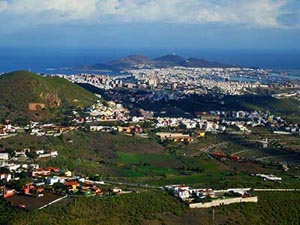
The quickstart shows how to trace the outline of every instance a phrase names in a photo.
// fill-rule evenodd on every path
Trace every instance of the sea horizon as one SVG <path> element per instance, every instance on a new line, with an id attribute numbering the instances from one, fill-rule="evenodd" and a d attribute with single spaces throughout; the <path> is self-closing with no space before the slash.
<path id="1" fill-rule="evenodd" d="M 300 50 L 235 50 L 201 49 L 116 49 L 94 48 L 31 48 L 9 47 L 0 47 L 0 72 L 4 73 L 17 70 L 29 70 L 38 73 L 60 73 L 65 72 L 67 75 L 70 71 L 61 69 L 79 67 L 85 65 L 93 65 L 99 63 L 105 63 L 109 61 L 130 55 L 140 54 L 152 58 L 154 58 L 169 54 L 176 54 L 185 58 L 194 57 L 202 58 L 211 61 L 215 61 L 241 67 L 256 67 L 264 69 L 269 69 L 281 72 L 285 71 L 295 75 L 300 75 Z"/>

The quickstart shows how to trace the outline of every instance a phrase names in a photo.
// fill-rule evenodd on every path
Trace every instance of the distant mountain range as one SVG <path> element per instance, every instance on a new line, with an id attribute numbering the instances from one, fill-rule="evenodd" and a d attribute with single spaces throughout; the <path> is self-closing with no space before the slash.
<path id="1" fill-rule="evenodd" d="M 152 59 L 142 55 L 131 55 L 126 57 L 111 61 L 105 64 L 101 63 L 93 65 L 89 65 L 81 67 L 78 69 L 87 70 L 108 70 L 117 71 L 133 69 L 140 68 L 164 68 L 177 66 L 188 67 L 205 67 L 210 68 L 214 67 L 217 68 L 221 68 L 232 67 L 232 65 L 225 64 L 218 62 L 214 62 L 199 58 L 190 58 L 186 59 L 178 55 L 174 54 L 169 54 L 171 55 L 166 55 L 158 58 Z"/>

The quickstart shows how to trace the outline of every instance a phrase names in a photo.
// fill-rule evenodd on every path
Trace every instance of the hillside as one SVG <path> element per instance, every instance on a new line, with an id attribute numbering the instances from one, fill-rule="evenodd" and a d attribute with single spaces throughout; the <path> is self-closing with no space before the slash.
<path id="1" fill-rule="evenodd" d="M 73 69 L 78 70 L 104 70 L 102 71 L 109 70 L 107 71 L 112 70 L 114 69 L 110 66 L 102 63 L 97 63 L 99 64 L 91 65 L 87 65 L 76 68 Z"/>
<path id="2" fill-rule="evenodd" d="M 57 117 L 60 112 L 64 110 L 67 110 L 71 107 L 84 107 L 93 103 L 97 99 L 93 94 L 78 86 L 62 78 L 54 77 L 43 77 L 33 73 L 25 71 L 17 71 L 9 73 L 0 76 L 0 117 L 2 120 L 7 119 L 18 121 L 39 120 L 48 120 Z"/>
<path id="3" fill-rule="evenodd" d="M 181 66 L 188 67 L 216 67 L 220 68 L 224 67 L 228 67 L 230 65 L 226 65 L 218 62 L 213 62 L 202 59 L 196 58 L 189 58 L 189 59 L 179 62 L 180 67 Z"/>
<path id="4" fill-rule="evenodd" d="M 132 55 L 111 61 L 105 64 L 103 63 L 99 63 L 94 65 L 81 67 L 80 69 L 84 69 L 99 70 L 97 69 L 118 71 L 122 70 L 138 68 L 161 68 L 177 66 L 190 67 L 216 67 L 221 68 L 230 67 L 230 65 L 225 64 L 218 62 L 214 62 L 208 61 L 204 59 L 198 58 L 190 58 L 186 59 L 178 55 L 174 54 L 171 54 L 163 56 L 153 59 L 152 59 L 142 55 Z"/>
<path id="5" fill-rule="evenodd" d="M 152 65 L 156 63 L 155 61 L 145 56 L 141 55 L 131 55 L 129 56 L 115 60 L 108 62 L 108 65 L 112 67 L 112 68 L 125 69 L 129 69 L 138 65 Z"/>
<path id="6" fill-rule="evenodd" d="M 224 224 L 243 224 L 247 225 L 260 224 L 299 224 L 300 219 L 298 203 L 300 199 L 298 193 L 287 192 L 285 193 L 258 193 L 259 202 L 256 204 L 251 203 L 235 204 L 218 207 L 214 208 L 214 218 L 212 209 L 189 209 L 173 197 L 158 191 L 148 191 L 139 193 L 107 198 L 79 198 L 75 201 L 61 202 L 57 204 L 40 211 L 23 212 L 9 206 L 2 199 L 0 202 L 1 217 L 0 222 L 19 225 L 36 224 L 70 224 L 74 225 L 81 224 L 108 224 L 112 225 L 123 224 L 147 224 L 151 225 L 164 224 L 174 225 L 181 224 L 198 224 L 200 225 L 213 224 L 219 225 Z"/>
<path id="7" fill-rule="evenodd" d="M 159 64 L 161 67 L 166 66 L 174 66 L 178 65 L 185 60 L 184 58 L 180 56 L 175 54 L 170 54 L 172 55 L 166 55 L 155 59 Z"/>

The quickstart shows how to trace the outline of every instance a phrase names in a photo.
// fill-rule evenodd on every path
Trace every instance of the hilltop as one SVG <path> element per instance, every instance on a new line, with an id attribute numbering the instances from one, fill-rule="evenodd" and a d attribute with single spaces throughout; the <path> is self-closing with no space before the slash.
<path id="1" fill-rule="evenodd" d="M 71 107 L 78 108 L 87 106 L 93 103 L 97 99 L 94 95 L 86 90 L 62 78 L 56 77 L 45 77 L 26 71 L 17 71 L 9 73 L 0 76 L 0 117 L 2 120 L 7 119 L 13 120 L 21 122 L 31 120 L 47 120 L 58 117 L 61 111 L 70 109 Z"/>
<path id="2" fill-rule="evenodd" d="M 155 59 L 158 63 L 159 61 L 159 65 L 164 66 L 174 66 L 179 65 L 184 61 L 186 60 L 182 57 L 178 55 L 174 54 L 169 54 L 171 55 L 166 55 Z"/>
<path id="3" fill-rule="evenodd" d="M 198 58 L 190 58 L 186 59 L 178 55 L 174 54 L 171 54 L 163 56 L 153 59 L 152 59 L 142 55 L 131 55 L 119 59 L 113 60 L 105 64 L 103 63 L 99 63 L 94 65 L 86 66 L 81 67 L 80 69 L 101 70 L 109 70 L 116 71 L 132 69 L 139 68 L 162 68 L 178 66 L 187 67 L 206 67 L 210 68 L 214 67 L 221 68 L 231 67 L 232 66 L 223 63 L 217 62 L 212 62 L 204 59 Z"/>
<path id="4" fill-rule="evenodd" d="M 218 68 L 229 67 L 229 65 L 226 65 L 218 62 L 214 62 L 208 61 L 204 59 L 194 58 L 189 58 L 185 60 L 178 63 L 180 66 L 187 67 L 216 67 Z"/>
<path id="5" fill-rule="evenodd" d="M 145 56 L 141 55 L 129 55 L 129 56 L 115 60 L 111 61 L 107 63 L 108 65 L 114 68 L 126 69 L 136 65 L 151 65 L 156 63 L 155 60 L 151 60 L 151 59 Z"/>

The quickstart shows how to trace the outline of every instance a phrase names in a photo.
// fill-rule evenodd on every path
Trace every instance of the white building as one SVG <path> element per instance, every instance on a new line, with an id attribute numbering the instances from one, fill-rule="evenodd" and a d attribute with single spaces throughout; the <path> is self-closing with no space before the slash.
<path id="1" fill-rule="evenodd" d="M 63 183 L 67 180 L 63 177 L 59 177 L 55 176 L 53 177 L 49 177 L 46 179 L 46 183 L 50 185 L 52 185 L 56 183 Z"/>
<path id="2" fill-rule="evenodd" d="M 2 173 L 4 174 L 0 174 L 0 180 L 6 180 L 4 181 L 8 182 L 12 179 L 12 175 L 10 174 Z"/>
<path id="3" fill-rule="evenodd" d="M 9 154 L 7 153 L 0 153 L 0 160 L 8 160 L 9 158 Z"/>

